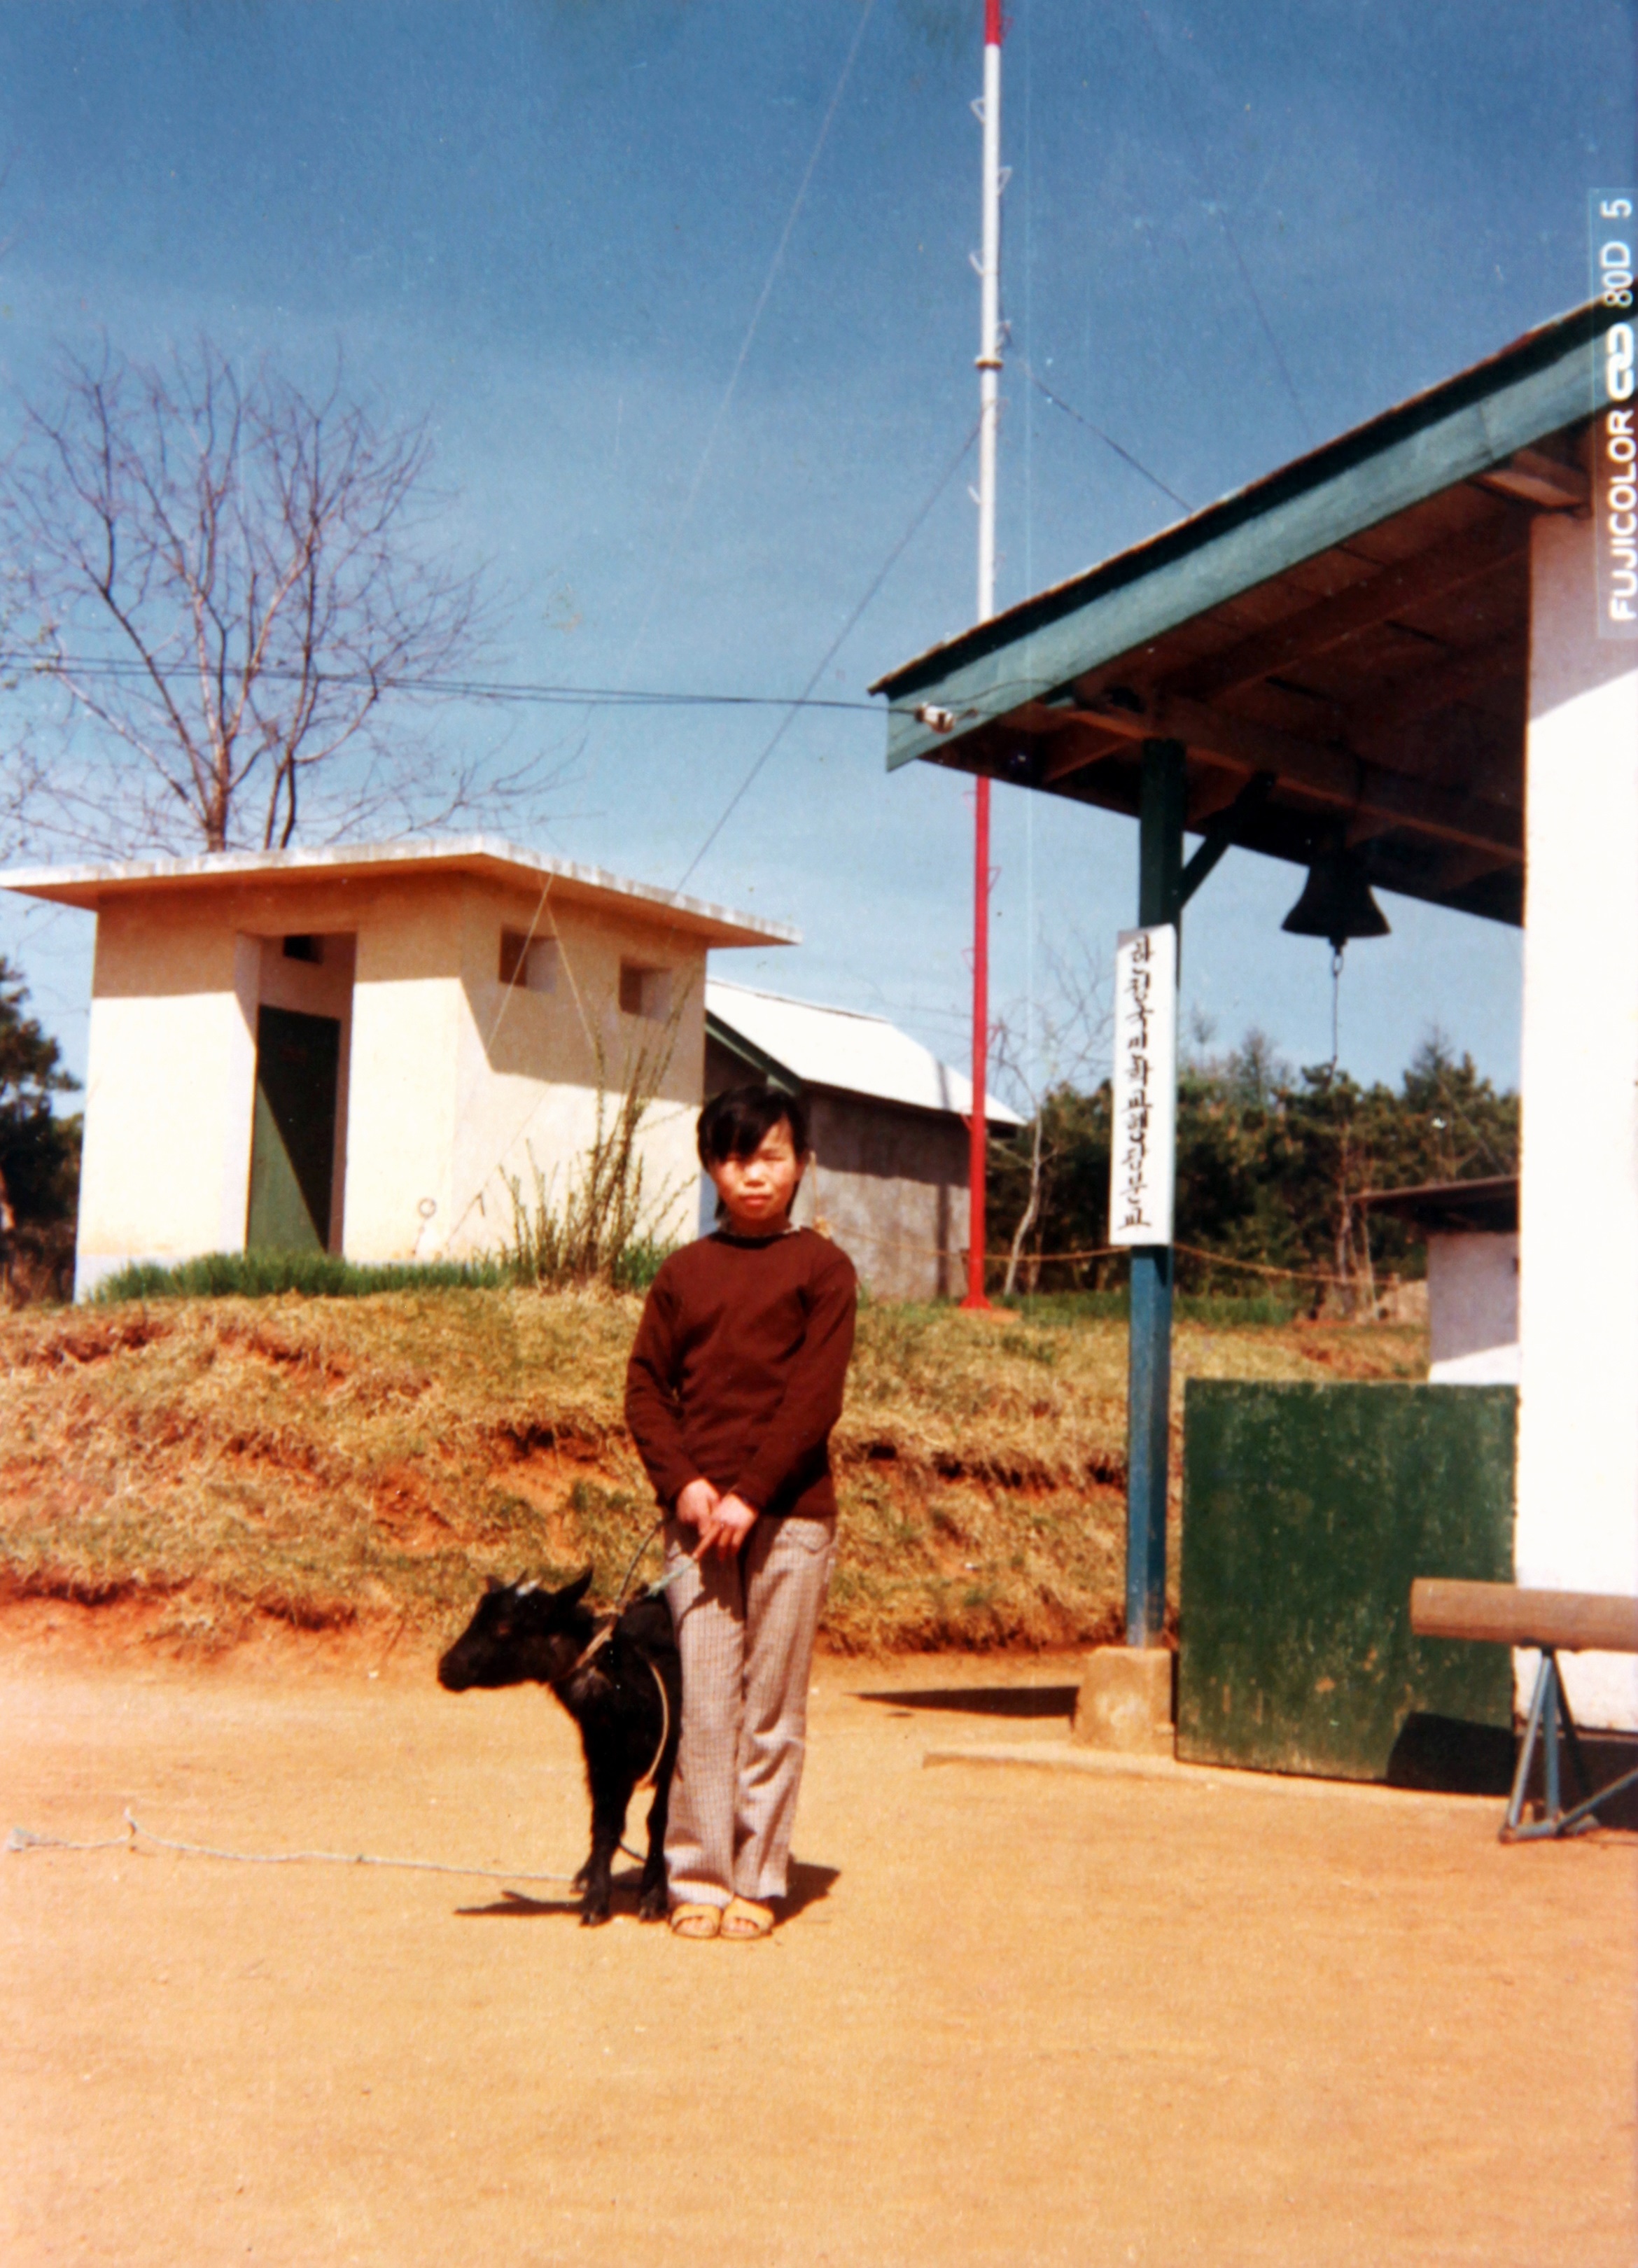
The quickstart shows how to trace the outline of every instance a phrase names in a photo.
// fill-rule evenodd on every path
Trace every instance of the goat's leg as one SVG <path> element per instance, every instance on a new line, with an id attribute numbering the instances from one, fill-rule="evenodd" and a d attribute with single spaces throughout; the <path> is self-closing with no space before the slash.
<path id="1" fill-rule="evenodd" d="M 598 1926 L 609 1918 L 611 1868 L 623 1831 L 631 1793 L 629 1781 L 594 1786 L 591 1851 L 580 1874 L 584 1884 L 580 1917 L 583 1926 Z"/>
<path id="2" fill-rule="evenodd" d="M 668 1769 L 660 1775 L 647 1819 L 647 1850 L 641 1879 L 638 1910 L 639 1918 L 646 1921 L 664 1919 L 668 1906 L 668 1890 L 664 1853 L 671 1775 Z"/>

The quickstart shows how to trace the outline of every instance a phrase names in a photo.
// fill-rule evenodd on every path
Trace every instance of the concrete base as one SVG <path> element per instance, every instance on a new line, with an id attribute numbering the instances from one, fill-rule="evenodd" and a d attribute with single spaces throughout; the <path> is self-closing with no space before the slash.
<path id="1" fill-rule="evenodd" d="M 1168 1649 L 1110 1646 L 1096 1649 L 1089 1657 L 1076 1703 L 1071 1738 L 1081 1746 L 1131 1755 L 1169 1756 L 1174 1754 L 1173 1690 L 1175 1656 Z"/>

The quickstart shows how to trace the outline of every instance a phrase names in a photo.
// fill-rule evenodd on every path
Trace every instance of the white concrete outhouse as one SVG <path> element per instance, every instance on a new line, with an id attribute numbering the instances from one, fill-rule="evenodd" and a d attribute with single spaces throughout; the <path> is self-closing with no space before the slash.
<path id="1" fill-rule="evenodd" d="M 533 1199 L 535 1169 L 559 1199 L 593 1136 L 600 1091 L 617 1095 L 646 1061 L 657 1087 L 640 1136 L 656 1236 L 689 1233 L 697 1200 L 693 1133 L 702 1090 L 707 950 L 797 941 L 791 929 L 480 836 L 444 841 L 9 872 L 4 887 L 97 914 L 76 1285 L 81 1296 L 124 1264 L 257 1248 L 330 1251 L 363 1263 L 463 1257 L 495 1248 L 513 1229 L 513 1183 Z"/>

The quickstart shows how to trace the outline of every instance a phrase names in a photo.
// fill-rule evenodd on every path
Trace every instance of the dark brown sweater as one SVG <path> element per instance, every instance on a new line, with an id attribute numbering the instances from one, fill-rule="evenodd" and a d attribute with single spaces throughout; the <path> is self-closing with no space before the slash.
<path id="1" fill-rule="evenodd" d="M 832 1516 L 837 1509 L 827 1441 L 840 1412 L 854 1326 L 857 1278 L 846 1255 L 814 1231 L 804 1229 L 756 1241 L 720 1231 L 683 1248 L 665 1261 L 650 1291 L 629 1364 L 624 1405 L 628 1425 L 658 1498 L 668 1511 L 685 1485 L 700 1476 L 769 1515 Z"/>

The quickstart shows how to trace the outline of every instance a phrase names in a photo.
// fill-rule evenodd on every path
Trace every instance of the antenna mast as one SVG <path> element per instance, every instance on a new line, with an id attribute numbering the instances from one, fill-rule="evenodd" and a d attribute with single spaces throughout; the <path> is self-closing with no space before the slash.
<path id="1" fill-rule="evenodd" d="M 982 254 L 975 261 L 981 283 L 980 352 L 977 358 L 980 394 L 977 619 L 985 622 L 994 613 L 994 534 L 996 456 L 1001 339 L 1000 314 L 1000 198 L 1006 178 L 1000 164 L 1001 51 L 1004 26 L 1000 0 L 985 0 L 983 98 L 973 106 L 983 128 L 983 186 Z M 972 1100 L 970 1126 L 970 1217 L 967 1309 L 989 1307 L 985 1287 L 986 1215 L 989 896 L 991 881 L 990 826 L 991 782 L 982 774 L 976 781 L 972 1043 Z"/>

